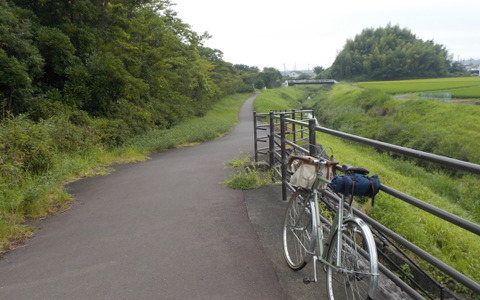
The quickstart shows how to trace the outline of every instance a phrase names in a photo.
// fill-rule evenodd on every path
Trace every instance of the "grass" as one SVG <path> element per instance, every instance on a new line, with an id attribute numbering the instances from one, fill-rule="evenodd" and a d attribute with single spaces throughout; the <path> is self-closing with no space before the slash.
<path id="1" fill-rule="evenodd" d="M 478 121 L 480 116 L 480 106 L 461 103 L 447 103 L 420 99 L 407 101 L 394 98 L 382 91 L 362 88 L 347 84 L 338 84 L 330 92 L 314 96 L 316 115 L 320 123 L 331 128 L 374 139 L 419 150 L 475 163 L 480 163 L 480 155 L 478 151 L 480 144 L 480 125 Z"/>
<path id="2" fill-rule="evenodd" d="M 336 160 L 356 166 L 363 167 L 380 176 L 382 183 L 473 222 L 480 223 L 480 204 L 478 200 L 480 196 L 480 180 L 478 176 L 468 175 L 452 178 L 441 171 L 427 172 L 412 161 L 391 158 L 387 153 L 379 153 L 369 147 L 345 141 L 329 135 L 317 133 L 317 142 L 333 149 Z M 413 206 L 380 192 L 376 197 L 374 207 L 367 207 L 368 213 L 378 221 L 444 262 L 476 281 L 480 282 L 480 252 L 478 236 L 440 219 Z M 373 123 L 358 116 L 365 114 L 377 114 L 378 112 L 370 111 L 374 99 L 381 105 L 391 108 L 392 103 L 378 93 L 366 93 L 357 87 L 345 84 L 340 84 L 330 91 L 313 97 L 317 101 L 328 99 L 328 107 L 322 107 L 329 120 L 335 120 L 334 110 L 343 114 L 343 107 L 348 108 L 352 113 L 338 122 L 349 121 L 352 128 L 364 123 L 374 129 Z M 446 122 L 453 124 L 471 123 L 467 118 L 456 115 L 449 111 L 448 103 L 439 103 L 440 108 L 434 108 L 445 112 L 432 117 L 428 128 L 431 136 L 434 127 L 441 128 Z M 423 117 L 425 113 L 432 110 L 429 103 L 420 102 L 418 107 L 413 104 L 412 111 L 404 115 L 412 120 L 401 122 L 407 124 Z M 420 264 L 445 283 L 449 280 L 424 261 L 419 260 Z M 438 141 L 442 141 L 442 136 L 447 131 L 441 131 Z M 462 292 L 466 292 L 460 285 L 456 290 Z M 474 124 L 473 132 L 478 136 L 478 132 Z M 473 124 L 479 119 L 472 115 Z M 295 106 L 289 108 L 298 109 L 302 107 Z M 466 141 L 468 145 L 476 141 Z"/>
<path id="3" fill-rule="evenodd" d="M 173 148 L 181 146 L 190 145 L 217 138 L 229 131 L 238 122 L 238 111 L 241 105 L 251 94 L 236 94 L 223 99 L 212 108 L 204 117 L 191 119 L 167 130 L 155 130 L 134 139 L 126 146 L 116 150 L 120 154 L 126 153 L 133 157 L 137 154 L 141 156 L 155 151 Z"/>
<path id="4" fill-rule="evenodd" d="M 297 107 L 301 106 L 301 103 L 308 101 L 310 91 L 305 89 L 295 87 L 291 87 L 287 89 L 274 89 L 266 90 L 261 94 L 257 97 L 254 103 L 254 110 L 258 113 L 267 113 L 271 110 L 289 110 L 293 107 Z"/>
<path id="5" fill-rule="evenodd" d="M 451 93 L 452 97 L 456 98 L 467 99 L 480 99 L 480 86 L 472 86 L 474 87 L 469 87 L 457 89 L 445 90 L 440 90 L 437 92 L 446 92 Z"/>
<path id="6" fill-rule="evenodd" d="M 412 80 L 390 81 L 364 82 L 359 82 L 358 85 L 365 88 L 374 89 L 379 89 L 390 94 L 401 94 L 423 92 L 450 92 L 453 97 L 464 98 L 480 98 L 480 77 L 460 77 L 458 78 L 446 78 L 432 79 Z"/>
<path id="7" fill-rule="evenodd" d="M 346 142 L 334 137 L 324 134 L 319 134 L 317 141 L 334 149 L 334 155 L 339 162 L 363 167 L 380 176 L 382 183 L 466 219 L 478 223 L 480 217 L 458 203 L 462 198 L 462 193 L 470 193 L 472 186 L 479 186 L 479 180 L 473 176 L 467 176 L 455 180 L 444 174 L 439 173 L 433 174 L 426 173 L 423 169 L 411 162 L 393 159 L 385 154 L 379 154 L 373 149 Z M 480 249 L 478 245 L 479 240 L 477 236 L 402 201 L 380 192 L 375 199 L 375 206 L 368 212 L 373 218 L 418 246 L 478 282 L 480 278 L 478 271 L 480 267 Z M 428 264 L 421 262 L 424 268 L 433 270 Z M 478 206 L 478 203 L 471 202 L 472 205 Z M 458 188 L 462 185 L 466 190 Z"/>
<path id="8" fill-rule="evenodd" d="M 231 129 L 238 122 L 238 111 L 242 104 L 252 94 L 237 94 L 225 98 L 213 106 L 211 110 L 203 117 L 192 118 L 168 130 L 155 130 L 131 140 L 124 146 L 107 150 L 97 147 L 90 147 L 86 150 L 67 155 L 57 155 L 53 157 L 54 163 L 45 173 L 38 175 L 25 173 L 22 178 L 13 177 L 8 180 L 0 179 L 0 253 L 14 248 L 31 235 L 35 228 L 25 225 L 25 220 L 31 218 L 40 218 L 67 209 L 72 198 L 63 187 L 65 183 L 83 177 L 109 174 L 113 170 L 109 165 L 116 163 L 123 163 L 139 161 L 148 159 L 148 154 L 161 150 L 189 145 L 220 137 Z"/>
<path id="9" fill-rule="evenodd" d="M 229 162 L 229 165 L 235 168 L 235 170 L 226 181 L 222 182 L 222 183 L 230 188 L 238 190 L 244 190 L 253 189 L 272 184 L 272 172 L 265 172 L 257 168 L 257 167 L 251 159 L 251 158 L 246 156 L 238 159 L 235 159 Z"/>

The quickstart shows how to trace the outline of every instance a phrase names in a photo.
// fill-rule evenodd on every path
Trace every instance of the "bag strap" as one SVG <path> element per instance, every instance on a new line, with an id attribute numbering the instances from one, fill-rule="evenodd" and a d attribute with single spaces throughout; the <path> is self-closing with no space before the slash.
<path id="1" fill-rule="evenodd" d="M 346 197 L 350 196 L 349 203 L 349 205 L 351 205 L 353 201 L 353 197 L 355 185 L 355 179 L 353 174 L 349 174 L 349 176 L 344 176 L 343 185 L 343 193 L 345 197 Z"/>
<path id="2" fill-rule="evenodd" d="M 379 186 L 376 190 L 375 185 L 375 183 L 373 179 L 373 177 L 370 177 L 369 179 L 371 188 L 372 190 L 372 208 L 374 205 L 375 195 L 377 194 L 380 188 Z"/>

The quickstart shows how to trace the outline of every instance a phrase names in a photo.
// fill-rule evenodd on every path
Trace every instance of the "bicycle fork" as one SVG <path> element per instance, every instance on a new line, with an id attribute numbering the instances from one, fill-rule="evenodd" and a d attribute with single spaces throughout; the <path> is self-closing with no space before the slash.
<path id="1" fill-rule="evenodd" d="M 310 201 L 311 210 L 313 214 L 312 221 L 313 222 L 312 227 L 312 238 L 314 238 L 312 245 L 312 249 L 313 257 L 312 255 L 313 265 L 313 278 L 307 277 L 304 278 L 303 281 L 305 284 L 312 282 L 318 282 L 317 269 L 317 264 L 323 255 L 324 249 L 323 241 L 324 233 L 321 223 L 320 218 L 319 212 L 318 197 L 318 191 L 314 190 L 314 197 Z M 317 251 L 314 251 L 316 247 Z"/>

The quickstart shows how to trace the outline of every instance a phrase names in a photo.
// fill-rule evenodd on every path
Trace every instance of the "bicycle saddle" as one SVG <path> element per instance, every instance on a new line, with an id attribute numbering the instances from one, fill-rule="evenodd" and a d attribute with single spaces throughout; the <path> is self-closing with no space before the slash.
<path id="1" fill-rule="evenodd" d="M 346 164 L 345 164 L 342 166 L 344 173 L 356 173 L 363 174 L 365 175 L 369 173 L 369 170 L 364 168 L 358 167 L 354 167 L 350 165 Z"/>

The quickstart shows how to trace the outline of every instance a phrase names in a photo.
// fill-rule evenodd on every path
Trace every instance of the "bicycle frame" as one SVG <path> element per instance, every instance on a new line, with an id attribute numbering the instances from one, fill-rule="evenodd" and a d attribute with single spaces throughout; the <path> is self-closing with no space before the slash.
<path id="1" fill-rule="evenodd" d="M 328 292 L 330 299 L 335 299 L 348 295 L 356 299 L 365 293 L 368 299 L 374 299 L 377 290 L 378 280 L 378 263 L 375 242 L 371 230 L 363 220 L 354 216 L 351 204 L 353 197 L 342 193 L 327 237 L 323 225 L 329 222 L 320 213 L 320 200 L 329 205 L 325 198 L 337 199 L 336 195 L 327 188 L 331 182 L 328 174 L 334 174 L 330 168 L 335 167 L 338 162 L 319 158 L 292 156 L 289 160 L 288 166 L 290 167 L 293 160 L 298 159 L 310 164 L 318 165 L 317 175 L 312 187 L 300 187 L 292 196 L 287 207 L 284 224 L 283 238 L 285 257 L 290 268 L 294 270 L 301 270 L 313 257 L 313 278 L 304 278 L 305 283 L 318 282 L 317 271 L 317 263 L 322 262 L 326 268 Z M 340 285 L 340 290 L 335 289 L 333 285 Z M 312 177 L 307 173 L 299 173 L 305 175 Z"/>
<path id="2" fill-rule="evenodd" d="M 341 235 L 341 225 L 344 220 L 344 213 L 343 208 L 345 204 L 345 196 L 342 195 L 338 206 L 338 210 L 332 223 L 330 231 L 325 244 L 324 241 L 324 231 L 321 227 L 321 223 L 319 209 L 319 196 L 320 192 L 319 187 L 322 183 L 329 184 L 330 180 L 326 179 L 323 175 L 321 168 L 317 173 L 317 178 L 313 184 L 312 191 L 308 200 L 312 214 L 312 243 L 308 252 L 312 254 L 314 267 L 313 265 L 314 277 L 312 282 L 317 282 L 317 261 L 337 269 L 340 264 L 342 244 L 342 239 L 337 239 L 336 255 L 337 261 L 333 264 L 329 263 L 327 259 L 328 250 L 335 233 Z M 347 218 L 352 218 L 353 214 L 351 206 L 349 208 L 349 212 Z M 323 194 L 324 188 L 321 188 Z M 316 249 L 318 249 L 318 253 L 316 253 Z"/>

